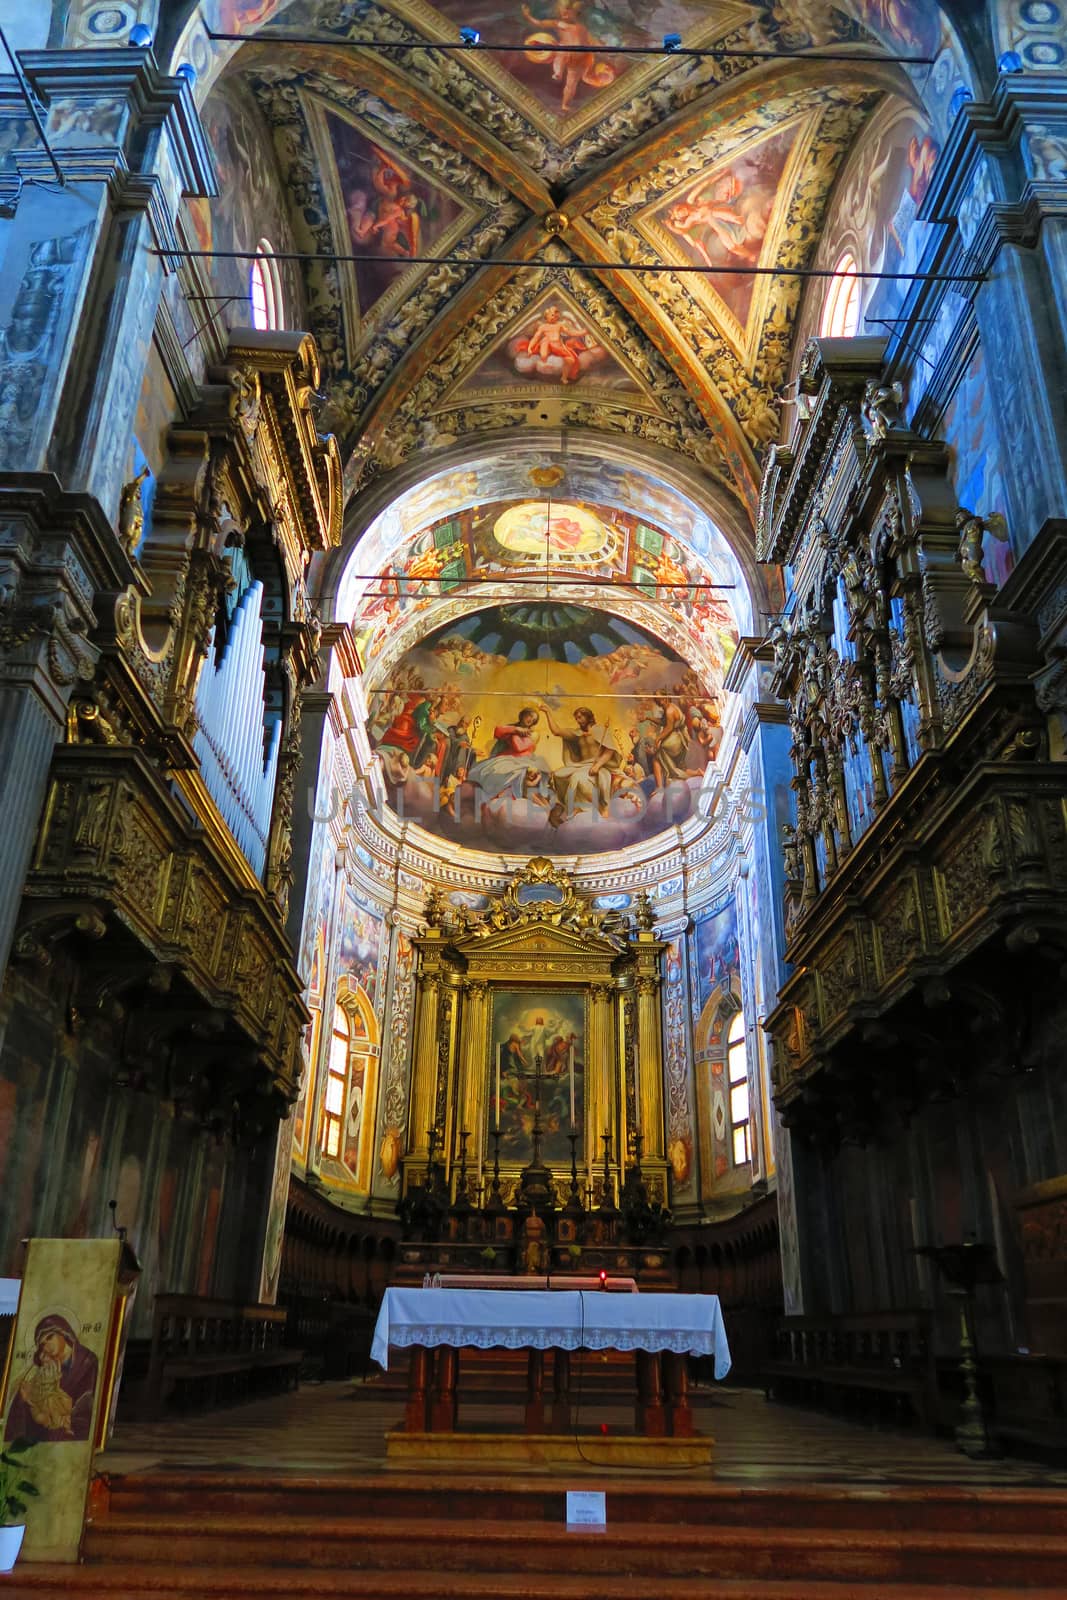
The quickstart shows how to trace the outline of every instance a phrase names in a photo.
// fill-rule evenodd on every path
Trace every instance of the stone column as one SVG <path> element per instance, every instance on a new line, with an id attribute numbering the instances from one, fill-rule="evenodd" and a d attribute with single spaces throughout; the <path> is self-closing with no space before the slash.
<path id="1" fill-rule="evenodd" d="M 309 875 L 316 820 L 328 822 L 336 809 L 344 807 L 346 798 L 330 791 L 330 773 L 319 788 L 324 735 L 334 695 L 321 687 L 304 691 L 301 697 L 301 722 L 300 726 L 301 764 L 293 800 L 291 824 L 291 870 L 295 884 L 305 884 L 305 894 L 290 897 L 286 932 L 299 960 L 309 895 L 313 900 L 319 889 Z M 308 974 L 301 972 L 305 982 Z"/>
<path id="2" fill-rule="evenodd" d="M 753 869 L 759 889 L 757 900 L 758 927 L 750 930 L 749 962 L 759 966 L 759 987 L 765 1002 L 774 1000 L 785 977 L 785 900 L 787 888 L 782 829 L 792 821 L 790 736 L 787 708 L 773 692 L 773 650 L 765 640 L 742 639 L 727 678 L 727 688 L 742 696 L 747 708 L 741 730 L 741 743 L 749 761 L 751 789 L 742 801 L 742 815 L 752 828 Z M 799 1226 L 793 1177 L 790 1133 L 780 1124 L 771 1096 L 774 1043 L 763 1030 L 764 1017 L 758 1014 L 747 1020 L 763 1033 L 759 1098 L 768 1116 L 765 1178 L 777 1184 L 784 1303 L 788 1312 L 799 1313 L 804 1304 Z"/>
<path id="3" fill-rule="evenodd" d="M 46 130 L 64 181 L 58 194 L 30 185 L 38 181 L 54 186 L 57 179 L 48 154 L 36 138 L 22 140 L 11 156 L 16 172 L 27 185 L 18 195 L 15 217 L 0 228 L 0 279 L 13 299 L 0 294 L 0 323 L 8 318 L 0 353 L 0 386 L 6 389 L 14 414 L 0 441 L 0 468 L 56 471 L 65 488 L 94 495 L 110 518 L 116 515 L 131 433 L 165 272 L 177 266 L 155 252 L 178 246 L 174 222 L 183 195 L 216 196 L 218 189 L 210 151 L 187 81 L 161 73 L 150 49 L 121 49 L 24 52 L 21 59 L 27 81 L 46 110 Z M 25 115 L 9 98 L 0 121 L 22 121 Z"/>
<path id="4" fill-rule="evenodd" d="M 940 157 L 923 208 L 923 217 L 956 229 L 951 257 L 942 256 L 941 272 L 958 263 L 964 271 L 986 274 L 974 292 L 974 305 L 1004 457 L 1009 526 L 1017 553 L 1026 549 L 1049 518 L 1062 516 L 1067 505 L 1067 401 L 1061 377 L 1067 360 L 1067 291 L 1063 288 L 1067 252 L 1063 214 L 1067 196 L 1063 152 L 1067 145 L 1067 85 L 1062 74 L 1028 72 L 1000 75 L 988 101 L 966 104 Z"/>

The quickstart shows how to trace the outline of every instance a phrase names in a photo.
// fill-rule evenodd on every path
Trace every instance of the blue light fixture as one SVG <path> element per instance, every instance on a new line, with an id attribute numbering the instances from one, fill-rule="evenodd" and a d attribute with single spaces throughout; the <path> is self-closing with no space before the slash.
<path id="1" fill-rule="evenodd" d="M 1021 55 L 1017 51 L 1009 50 L 1001 53 L 997 64 L 999 74 L 1014 74 L 1023 71 L 1023 63 Z"/>
<path id="2" fill-rule="evenodd" d="M 129 47 L 142 48 L 149 48 L 153 45 L 154 39 L 153 33 L 150 27 L 143 23 L 137 23 L 131 28 L 128 38 Z"/>
<path id="3" fill-rule="evenodd" d="M 481 40 L 480 30 L 472 27 L 461 27 L 459 30 L 459 36 L 461 41 L 464 45 L 469 47 L 478 45 Z"/>
<path id="4" fill-rule="evenodd" d="M 674 52 L 680 49 L 682 44 L 682 36 L 678 33 L 671 33 L 663 35 L 663 49 L 667 52 Z"/>
<path id="5" fill-rule="evenodd" d="M 176 70 L 176 76 L 186 81 L 191 89 L 194 87 L 198 76 L 196 69 L 191 63 L 183 62 Z"/>
<path id="6" fill-rule="evenodd" d="M 950 101 L 949 109 L 951 118 L 955 119 L 959 114 L 963 106 L 974 99 L 973 93 L 966 85 L 960 84 L 954 91 Z"/>

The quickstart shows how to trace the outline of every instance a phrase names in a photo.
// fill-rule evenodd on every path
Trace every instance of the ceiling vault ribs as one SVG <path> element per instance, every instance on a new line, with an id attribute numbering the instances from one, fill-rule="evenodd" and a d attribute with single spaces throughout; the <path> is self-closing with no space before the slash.
<path id="1" fill-rule="evenodd" d="M 358 38 L 317 36 L 309 20 L 340 28 L 341 9 L 306 0 L 292 9 L 294 31 L 248 40 L 225 74 L 248 82 L 273 133 L 292 208 L 296 244 L 315 257 L 305 268 L 311 326 L 323 345 L 329 399 L 322 420 L 343 438 L 349 491 L 460 434 L 547 424 L 615 432 L 683 454 L 730 491 L 750 521 L 755 512 L 762 451 L 781 425 L 777 396 L 787 376 L 797 309 L 837 171 L 864 121 L 885 94 L 916 101 L 900 62 L 912 51 L 871 53 L 872 38 L 856 22 L 817 4 L 807 7 L 808 52 L 780 46 L 791 34 L 748 0 L 729 0 L 712 26 L 691 0 L 617 0 L 631 21 L 606 40 L 608 10 L 592 11 L 585 0 L 532 0 L 521 22 L 511 10 L 487 26 L 493 0 L 471 0 L 486 49 L 456 49 L 457 0 L 394 0 L 360 7 Z M 537 309 L 563 320 L 585 366 L 554 373 L 517 354 Z M 385 225 L 366 170 L 368 148 L 405 185 L 416 213 L 408 236 Z M 684 215 L 734 204 L 743 244 L 728 244 L 729 222 L 704 236 Z M 665 53 L 650 36 L 672 5 L 684 21 L 682 50 Z M 576 22 L 599 49 L 565 52 L 565 26 Z M 338 145 L 340 124 L 353 128 L 356 151 Z M 719 183 L 733 186 L 728 200 L 710 192 Z"/>
<path id="2" fill-rule="evenodd" d="M 316 71 L 326 83 L 332 79 L 339 92 L 346 88 L 366 90 L 378 95 L 394 112 L 408 116 L 476 164 L 530 210 L 547 209 L 551 204 L 548 186 L 538 173 L 485 128 L 474 128 L 469 118 L 432 90 L 416 82 L 388 60 L 369 51 L 347 56 L 332 45 L 305 48 L 289 68 L 281 69 L 268 48 L 252 40 L 241 53 L 240 71 L 252 73 L 268 71 L 276 83 L 299 73 Z"/>

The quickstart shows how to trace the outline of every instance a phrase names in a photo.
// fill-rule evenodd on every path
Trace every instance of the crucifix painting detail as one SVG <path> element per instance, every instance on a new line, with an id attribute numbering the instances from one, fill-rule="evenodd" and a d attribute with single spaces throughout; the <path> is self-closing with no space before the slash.
<path id="1" fill-rule="evenodd" d="M 537 1099 L 537 1060 L 541 1060 L 540 1089 L 543 1158 L 563 1171 L 570 1158 L 569 1132 L 581 1134 L 583 1126 L 586 1039 L 585 995 L 583 989 L 542 992 L 499 990 L 494 992 L 490 1036 L 489 1132 L 499 1127 L 501 1161 L 529 1162 L 532 1152 L 532 1135 Z"/>

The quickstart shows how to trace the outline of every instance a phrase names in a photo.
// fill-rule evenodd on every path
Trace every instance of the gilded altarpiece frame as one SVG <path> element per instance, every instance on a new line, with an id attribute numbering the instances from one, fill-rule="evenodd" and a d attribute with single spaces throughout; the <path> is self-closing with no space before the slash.
<path id="1" fill-rule="evenodd" d="M 518 1046 L 525 1060 L 514 1062 L 524 1090 L 524 1109 L 516 1105 L 511 1133 L 527 1135 L 536 1090 L 532 1056 L 542 1054 L 542 1124 L 570 1123 L 571 1032 L 576 1033 L 574 1073 L 578 1168 L 581 1184 L 598 1201 L 603 1186 L 604 1134 L 610 1134 L 610 1174 L 616 1193 L 620 1180 L 619 1153 L 627 1154 L 636 1127 L 643 1136 L 643 1169 L 653 1197 L 667 1201 L 662 1074 L 662 1026 L 659 993 L 662 944 L 649 926 L 631 927 L 615 914 L 594 911 L 576 894 L 568 876 L 543 858 L 534 858 L 483 914 L 455 913 L 432 892 L 427 901 L 425 930 L 415 939 L 418 965 L 410 1111 L 404 1160 L 404 1191 L 424 1181 L 432 1129 L 436 1160 L 443 1160 L 453 1192 L 463 1130 L 467 1130 L 467 1182 L 474 1202 L 491 1169 L 500 1073 L 504 1101 L 500 1161 L 503 1198 L 511 1203 L 528 1153 L 523 1136 L 509 1139 L 507 1069 L 499 1050 L 503 1018 L 509 1035 L 520 1017 Z M 566 1202 L 570 1182 L 569 1126 L 560 1126 L 544 1144 L 560 1203 Z"/>

